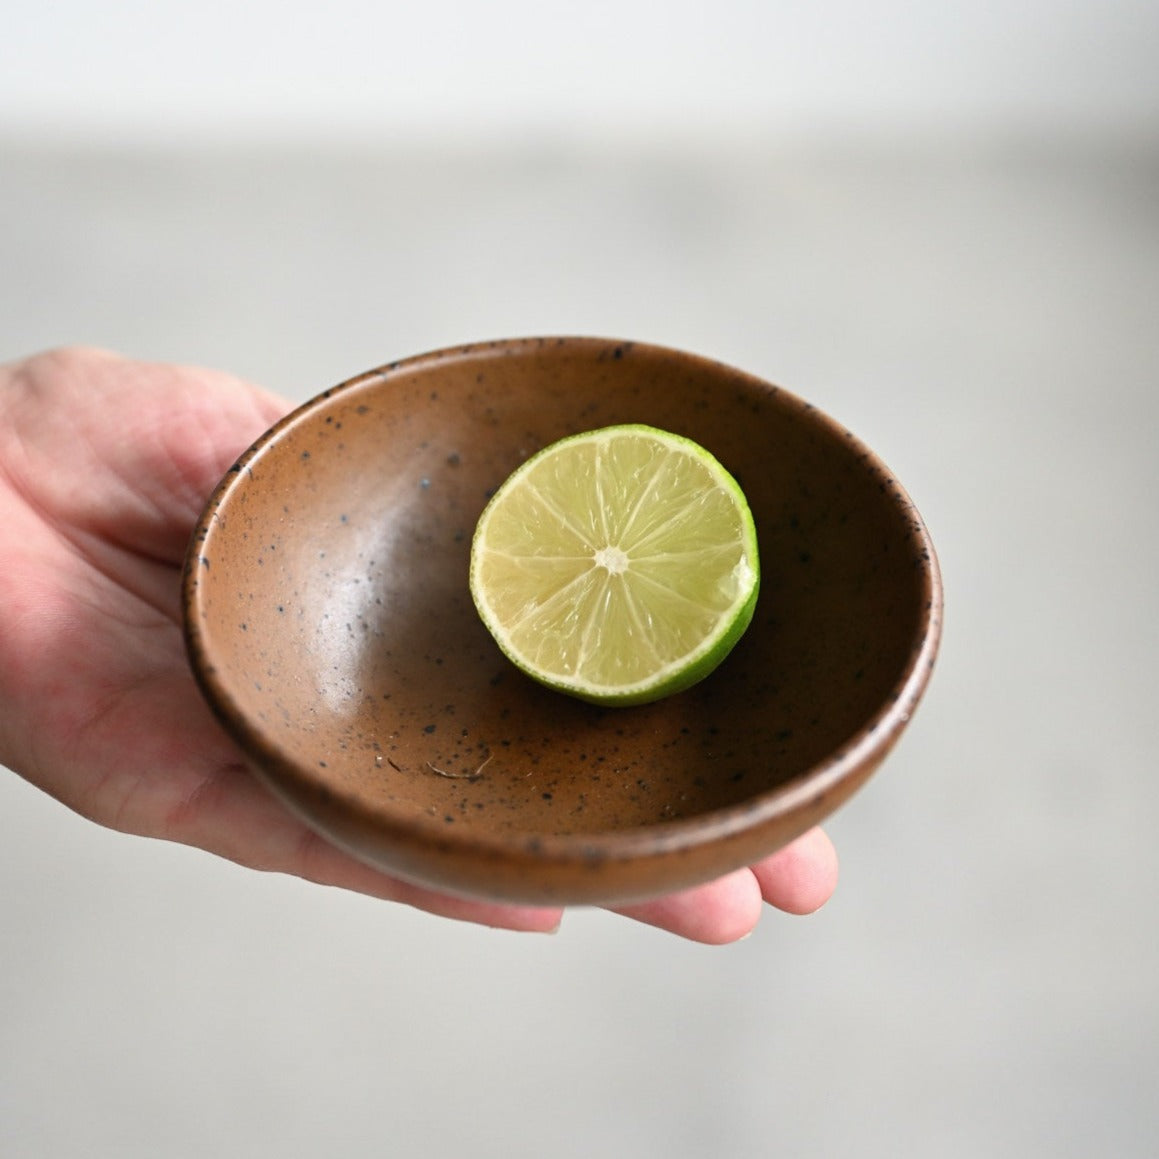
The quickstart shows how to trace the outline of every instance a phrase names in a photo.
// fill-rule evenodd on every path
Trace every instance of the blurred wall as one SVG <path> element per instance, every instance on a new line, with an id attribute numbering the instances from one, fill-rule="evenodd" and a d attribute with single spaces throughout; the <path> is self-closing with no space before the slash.
<path id="1" fill-rule="evenodd" d="M 1149 0 L 947 0 L 941 3 L 775 0 L 426 0 L 411 3 L 340 0 L 319 4 L 274 0 L 202 0 L 192 5 L 144 0 L 18 0 L 5 6 L 0 44 L 0 133 L 69 137 L 274 136 L 578 131 L 592 133 L 774 130 L 803 133 L 927 129 L 1106 132 L 1159 126 L 1159 6 Z"/>

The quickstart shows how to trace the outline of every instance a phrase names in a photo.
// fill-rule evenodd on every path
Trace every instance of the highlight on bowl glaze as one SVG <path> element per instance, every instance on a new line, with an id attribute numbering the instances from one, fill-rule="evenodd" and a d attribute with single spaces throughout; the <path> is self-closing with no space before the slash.
<path id="1" fill-rule="evenodd" d="M 325 391 L 277 424 L 249 449 L 216 488 L 194 533 L 184 575 L 185 631 L 190 662 L 204 696 L 257 775 L 284 803 L 333 843 L 394 876 L 460 895 L 537 904 L 620 904 L 696 885 L 768 855 L 823 819 L 865 782 L 898 740 L 926 688 L 940 639 L 942 585 L 931 538 L 905 490 L 867 446 L 805 401 L 752 375 L 696 355 L 639 343 L 554 336 L 468 345 L 390 363 Z M 689 436 L 712 452 L 739 482 L 756 517 L 763 584 L 752 626 L 725 663 L 703 683 L 659 703 L 629 709 L 593 707 L 536 685 L 503 656 L 476 615 L 467 583 L 474 524 L 493 490 L 532 453 L 566 435 L 618 423 L 644 423 Z"/>

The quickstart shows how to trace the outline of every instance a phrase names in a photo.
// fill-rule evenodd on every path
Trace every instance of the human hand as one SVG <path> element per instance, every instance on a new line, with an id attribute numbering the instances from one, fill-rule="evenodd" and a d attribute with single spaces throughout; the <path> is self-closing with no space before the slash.
<path id="1" fill-rule="evenodd" d="M 256 869 L 282 872 L 410 905 L 438 914 L 511 929 L 551 931 L 560 922 L 561 910 L 466 901 L 391 878 L 346 855 L 294 818 L 246 770 L 240 753 L 214 720 L 196 689 L 184 652 L 180 605 L 181 570 L 188 538 L 213 486 L 246 447 L 289 409 L 285 402 L 223 372 L 133 362 L 102 351 L 64 349 L 0 368 L 0 761 L 84 816 L 118 831 L 184 842 Z M 725 944 L 753 930 L 765 902 L 791 913 L 809 913 L 824 904 L 836 886 L 837 861 L 829 839 L 817 828 L 772 857 L 709 884 L 617 912 L 696 941 Z"/>

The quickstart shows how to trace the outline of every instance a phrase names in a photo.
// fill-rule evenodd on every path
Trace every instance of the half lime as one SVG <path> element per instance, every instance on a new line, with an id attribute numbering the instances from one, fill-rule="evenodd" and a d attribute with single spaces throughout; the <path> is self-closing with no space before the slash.
<path id="1" fill-rule="evenodd" d="M 480 517 L 472 544 L 469 587 L 482 620 L 509 659 L 532 678 L 556 690 L 599 704 L 628 705 L 650 702 L 686 689 L 712 672 L 730 652 L 752 620 L 760 584 L 757 539 L 751 511 L 737 482 L 710 453 L 686 437 L 641 424 L 608 427 L 564 438 L 527 459 L 497 490 Z"/>

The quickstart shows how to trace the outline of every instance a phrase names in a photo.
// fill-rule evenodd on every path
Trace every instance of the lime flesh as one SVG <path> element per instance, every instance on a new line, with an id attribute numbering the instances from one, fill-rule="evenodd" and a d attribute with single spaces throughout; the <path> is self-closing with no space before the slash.
<path id="1" fill-rule="evenodd" d="M 751 512 L 738 484 L 711 454 L 687 438 L 634 423 L 567 437 L 530 458 L 499 488 L 480 517 L 472 544 L 470 586 L 479 615 L 506 655 L 529 676 L 559 691 L 603 704 L 640 704 L 679 692 L 707 676 L 729 653 L 751 621 L 760 585 L 757 540 Z"/>

